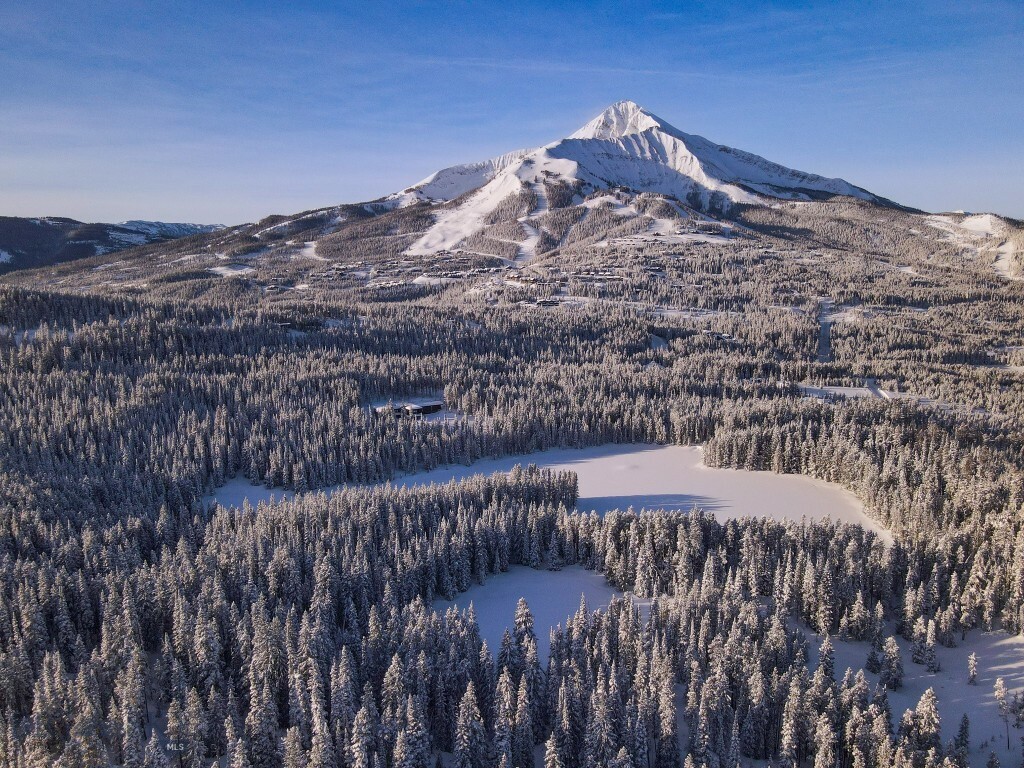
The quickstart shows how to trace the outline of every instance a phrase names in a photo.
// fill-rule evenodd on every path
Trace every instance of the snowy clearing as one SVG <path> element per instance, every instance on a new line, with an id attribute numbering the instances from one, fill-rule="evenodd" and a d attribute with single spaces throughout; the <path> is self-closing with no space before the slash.
<path id="1" fill-rule="evenodd" d="M 323 262 L 327 261 L 327 259 L 316 254 L 316 242 L 314 241 L 303 242 L 301 248 L 294 254 L 293 258 L 306 258 Z"/>
<path id="2" fill-rule="evenodd" d="M 231 265 L 211 267 L 208 271 L 224 277 L 238 276 L 254 272 L 254 268 L 242 265 L 232 264 Z"/>
<path id="3" fill-rule="evenodd" d="M 432 607 L 435 612 L 443 613 L 453 606 L 462 612 L 473 604 L 482 639 L 486 641 L 492 654 L 497 655 L 504 631 L 512 629 L 515 609 L 520 596 L 526 600 L 534 617 L 539 658 L 544 665 L 550 649 L 549 630 L 559 625 L 565 627 L 567 619 L 577 612 L 581 597 L 585 598 L 589 612 L 606 608 L 614 596 L 622 596 L 598 573 L 575 565 L 559 571 L 537 570 L 523 566 L 513 566 L 509 571 L 491 576 L 481 585 L 474 585 L 451 601 L 435 600 Z"/>
<path id="4" fill-rule="evenodd" d="M 867 387 L 825 386 L 816 386 L 802 383 L 797 385 L 805 396 L 820 399 L 825 399 L 830 396 L 849 398 L 860 398 L 883 397 L 888 400 L 892 398 L 880 390 Z"/>
<path id="5" fill-rule="evenodd" d="M 535 464 L 543 468 L 577 473 L 579 488 L 578 510 L 602 513 L 617 509 L 691 511 L 695 506 L 715 515 L 720 520 L 749 516 L 762 516 L 796 522 L 806 519 L 830 519 L 860 525 L 879 534 L 887 542 L 892 536 L 878 523 L 869 518 L 853 494 L 833 484 L 798 475 L 781 475 L 764 471 L 712 468 L 703 466 L 700 446 L 607 445 L 582 449 L 554 449 L 533 454 L 484 460 L 470 466 L 446 467 L 397 478 L 392 484 L 406 486 L 445 483 L 475 475 L 509 471 L 516 465 Z M 292 492 L 255 485 L 242 477 L 231 480 L 206 499 L 228 507 L 239 507 L 246 498 L 253 505 L 262 500 L 291 498 Z M 328 494 L 343 486 L 327 489 Z"/>

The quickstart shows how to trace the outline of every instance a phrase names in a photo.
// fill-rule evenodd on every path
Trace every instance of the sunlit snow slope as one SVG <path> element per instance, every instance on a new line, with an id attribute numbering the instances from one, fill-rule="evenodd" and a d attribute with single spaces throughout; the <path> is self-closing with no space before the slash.
<path id="1" fill-rule="evenodd" d="M 417 200 L 449 201 L 476 190 L 469 198 L 438 213 L 437 223 L 410 248 L 411 253 L 426 254 L 453 247 L 463 239 L 481 230 L 497 209 L 512 196 L 561 181 L 584 195 L 597 189 L 622 188 L 635 192 L 647 192 L 672 197 L 700 211 L 727 210 L 734 203 L 755 204 L 769 199 L 800 200 L 821 199 L 839 195 L 879 202 L 885 201 L 845 181 L 793 170 L 746 152 L 719 145 L 701 137 L 684 133 L 629 100 L 614 104 L 569 137 L 531 151 L 514 152 L 492 160 L 445 169 L 389 199 L 402 206 Z"/>

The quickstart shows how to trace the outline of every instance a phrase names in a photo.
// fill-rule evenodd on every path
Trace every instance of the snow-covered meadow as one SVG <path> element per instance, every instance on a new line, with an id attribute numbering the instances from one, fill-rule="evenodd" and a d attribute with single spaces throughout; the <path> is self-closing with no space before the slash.
<path id="1" fill-rule="evenodd" d="M 565 626 L 566 622 L 579 608 L 581 598 L 585 598 L 588 611 L 606 608 L 613 597 L 622 595 L 606 582 L 603 575 L 575 565 L 558 571 L 537 570 L 522 566 L 513 566 L 509 571 L 491 576 L 481 585 L 474 585 L 451 601 L 437 599 L 432 606 L 437 613 L 443 613 L 453 607 L 463 612 L 473 605 L 482 638 L 486 641 L 492 653 L 497 654 L 505 629 L 512 630 L 515 609 L 520 598 L 525 599 L 533 615 L 539 656 L 543 664 L 546 660 L 550 649 L 549 631 L 558 625 Z"/>

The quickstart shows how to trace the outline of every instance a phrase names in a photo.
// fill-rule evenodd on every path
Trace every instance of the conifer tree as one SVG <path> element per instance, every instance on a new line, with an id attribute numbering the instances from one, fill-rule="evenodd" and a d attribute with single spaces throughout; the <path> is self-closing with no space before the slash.
<path id="1" fill-rule="evenodd" d="M 544 763 L 544 768 L 565 768 L 565 764 L 562 759 L 559 748 L 555 739 L 555 735 L 553 732 L 545 744 Z"/>
<path id="2" fill-rule="evenodd" d="M 885 641 L 883 648 L 883 656 L 881 664 L 880 680 L 881 684 L 892 690 L 897 690 L 903 686 L 903 665 L 900 650 L 895 638 L 890 636 Z"/>
<path id="3" fill-rule="evenodd" d="M 1010 750 L 1010 738 L 1009 734 L 1010 714 L 1010 708 L 1006 686 L 1003 677 L 996 678 L 994 689 L 994 697 L 996 701 L 1000 718 L 1003 720 L 1006 729 L 1007 745 L 1007 749 Z"/>
<path id="4" fill-rule="evenodd" d="M 146 744 L 144 755 L 143 764 L 144 768 L 169 768 L 169 763 L 165 754 L 160 744 L 155 728 Z"/>
<path id="5" fill-rule="evenodd" d="M 483 768 L 487 758 L 487 746 L 486 735 L 478 708 L 474 686 L 470 680 L 459 706 L 455 737 L 454 760 L 455 768 Z"/>

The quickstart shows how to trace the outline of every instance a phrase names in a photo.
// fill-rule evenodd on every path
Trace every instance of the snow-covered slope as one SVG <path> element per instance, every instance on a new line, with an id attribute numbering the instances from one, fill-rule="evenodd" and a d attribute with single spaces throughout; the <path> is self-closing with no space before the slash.
<path id="1" fill-rule="evenodd" d="M 790 169 L 753 154 L 714 143 L 702 137 L 684 133 L 633 102 L 624 101 L 613 105 L 567 139 L 550 148 L 556 156 L 577 156 L 582 165 L 591 171 L 594 164 L 621 174 L 624 164 L 634 166 L 632 173 L 626 170 L 627 187 L 636 182 L 642 190 L 673 194 L 671 188 L 700 186 L 725 193 L 733 201 L 750 202 L 747 190 L 782 199 L 810 199 L 820 196 L 841 195 L 879 202 L 880 198 L 841 179 L 833 179 Z M 690 182 L 674 178 L 675 174 L 686 177 Z M 599 145 L 589 144 L 595 141 L 605 142 Z"/>
<path id="2" fill-rule="evenodd" d="M 493 179 L 495 175 L 531 152 L 531 150 L 519 150 L 483 161 L 453 166 L 436 172 L 414 185 L 401 192 L 389 196 L 384 200 L 397 202 L 401 206 L 421 201 L 434 202 L 446 202 L 459 197 L 482 186 Z"/>
<path id="3" fill-rule="evenodd" d="M 410 188 L 387 199 L 400 206 L 419 200 L 449 201 L 476 190 L 465 202 L 440 212 L 435 225 L 409 251 L 422 254 L 455 247 L 463 239 L 482 230 L 483 223 L 509 197 L 531 189 L 536 195 L 547 184 L 563 182 L 585 193 L 600 189 L 623 188 L 636 192 L 648 192 L 674 198 L 695 209 L 705 211 L 726 211 L 735 203 L 756 204 L 782 200 L 812 200 L 840 195 L 884 204 L 884 200 L 845 181 L 792 170 L 747 152 L 721 146 L 699 136 L 686 134 L 631 101 L 614 104 L 569 137 L 531 151 L 514 152 L 492 160 L 444 169 Z"/>
<path id="4" fill-rule="evenodd" d="M 181 223 L 139 220 L 129 220 L 118 224 L 117 227 L 147 236 L 151 240 L 172 239 L 216 231 L 224 227 L 220 225 L 206 225 L 190 223 Z"/>
<path id="5" fill-rule="evenodd" d="M 988 213 L 980 214 L 953 213 L 924 216 L 924 221 L 930 226 L 945 233 L 945 238 L 978 254 L 981 258 L 990 259 L 995 270 L 1006 277 L 1019 279 L 1018 245 L 1024 241 L 1019 225 L 997 215 Z"/>

